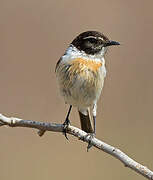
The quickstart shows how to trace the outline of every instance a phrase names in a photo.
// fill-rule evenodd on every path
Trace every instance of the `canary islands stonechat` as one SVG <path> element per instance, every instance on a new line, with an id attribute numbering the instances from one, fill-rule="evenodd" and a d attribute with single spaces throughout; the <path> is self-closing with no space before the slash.
<path id="1" fill-rule="evenodd" d="M 95 134 L 96 130 L 96 116 L 97 102 L 100 96 L 104 83 L 104 79 L 106 75 L 105 59 L 104 57 L 106 53 L 108 47 L 114 45 L 120 45 L 118 42 L 109 40 L 104 34 L 96 31 L 88 31 L 82 33 L 75 38 L 69 46 L 65 52 L 65 54 L 61 57 L 57 63 L 55 71 L 61 95 L 63 96 L 65 103 L 70 105 L 69 109 L 64 125 L 65 129 L 64 130 L 66 137 L 66 127 L 70 124 L 69 116 L 72 106 L 77 107 L 79 113 L 81 125 L 82 130 L 90 134 Z M 91 116 L 93 120 L 93 127 L 91 121 Z"/>

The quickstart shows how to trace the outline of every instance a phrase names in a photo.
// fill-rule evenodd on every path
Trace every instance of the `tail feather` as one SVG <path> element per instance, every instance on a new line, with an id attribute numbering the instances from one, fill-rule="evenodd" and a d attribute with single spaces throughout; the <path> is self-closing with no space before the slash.
<path id="1" fill-rule="evenodd" d="M 86 132 L 89 133 L 93 133 L 93 130 L 90 118 L 89 112 L 87 109 L 88 114 L 87 112 L 87 115 L 84 115 L 82 112 L 78 111 L 79 113 L 81 125 L 81 129 Z"/>

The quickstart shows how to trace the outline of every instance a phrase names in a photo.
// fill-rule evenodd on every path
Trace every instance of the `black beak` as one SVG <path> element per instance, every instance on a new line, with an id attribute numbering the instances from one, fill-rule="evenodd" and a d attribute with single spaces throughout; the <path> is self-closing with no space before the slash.
<path id="1" fill-rule="evenodd" d="M 105 47 L 115 45 L 120 45 L 120 43 L 115 41 L 108 41 L 105 45 Z"/>

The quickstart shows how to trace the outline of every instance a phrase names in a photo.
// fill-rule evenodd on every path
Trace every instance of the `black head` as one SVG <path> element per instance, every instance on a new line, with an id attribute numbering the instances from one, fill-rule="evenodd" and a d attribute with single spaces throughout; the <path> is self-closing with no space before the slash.
<path id="1" fill-rule="evenodd" d="M 119 43 L 115 41 L 111 41 L 103 34 L 99 32 L 95 31 L 86 31 L 88 32 L 84 32 L 79 35 L 73 40 L 71 44 L 75 46 L 75 47 L 81 51 L 84 51 L 85 53 L 93 55 L 96 54 L 100 53 L 103 47 L 105 47 L 115 45 L 120 45 Z"/>

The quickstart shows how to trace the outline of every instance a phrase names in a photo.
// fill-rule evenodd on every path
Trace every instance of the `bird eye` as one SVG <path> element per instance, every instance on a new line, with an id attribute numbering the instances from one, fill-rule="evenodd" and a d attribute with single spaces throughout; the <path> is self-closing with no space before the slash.
<path id="1" fill-rule="evenodd" d="M 97 43 L 97 39 L 93 38 L 88 38 L 87 40 L 91 43 L 95 43 L 96 44 Z"/>

